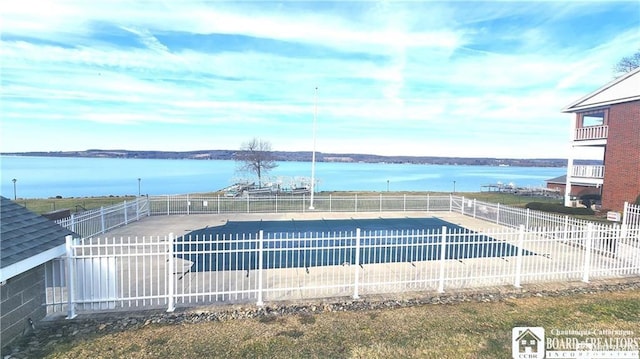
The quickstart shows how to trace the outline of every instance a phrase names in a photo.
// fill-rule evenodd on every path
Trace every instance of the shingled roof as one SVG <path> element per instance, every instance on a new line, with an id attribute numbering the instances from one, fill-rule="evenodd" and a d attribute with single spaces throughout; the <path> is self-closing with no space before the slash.
<path id="1" fill-rule="evenodd" d="M 10 200 L 0 195 L 0 282 L 29 270 L 52 259 L 65 254 L 65 237 L 69 235 L 77 237 L 76 234 Z"/>

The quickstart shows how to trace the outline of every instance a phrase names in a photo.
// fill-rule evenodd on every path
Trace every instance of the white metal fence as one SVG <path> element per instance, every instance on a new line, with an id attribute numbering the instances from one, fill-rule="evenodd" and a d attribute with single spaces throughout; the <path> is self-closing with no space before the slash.
<path id="1" fill-rule="evenodd" d="M 550 213 L 522 208 L 518 208 L 499 204 L 452 196 L 451 199 L 451 211 L 482 220 L 509 227 L 516 228 L 523 225 L 527 228 L 554 228 L 559 227 L 568 228 L 585 226 L 591 222 L 575 218 L 570 216 Z"/>
<path id="2" fill-rule="evenodd" d="M 210 197 L 200 196 L 177 195 L 173 196 L 162 196 L 140 197 L 133 201 L 76 214 L 56 222 L 60 225 L 77 233 L 83 238 L 104 234 L 108 230 L 121 226 L 151 215 L 178 215 L 240 213 L 302 213 L 309 212 L 309 199 L 304 196 L 284 196 L 229 198 L 221 196 Z M 568 228 L 587 225 L 589 221 L 576 219 L 566 215 L 551 214 L 539 211 L 513 207 L 452 195 L 361 195 L 355 194 L 351 196 L 319 196 L 314 199 L 314 212 L 347 212 L 448 211 L 462 214 L 513 228 L 523 225 L 527 228 L 548 228 L 563 227 Z M 625 204 L 624 223 L 631 225 L 640 224 L 640 206 Z"/>
<path id="3" fill-rule="evenodd" d="M 623 226 L 640 226 L 640 205 L 633 205 L 625 202 L 623 214 Z"/>
<path id="4" fill-rule="evenodd" d="M 77 214 L 73 212 L 70 217 L 55 221 L 56 223 L 78 234 L 83 238 L 103 234 L 107 231 L 137 221 L 141 218 L 149 215 L 149 202 L 147 197 L 139 197 L 132 201 L 124 201 L 123 203 L 107 207 L 85 211 Z"/>
<path id="5" fill-rule="evenodd" d="M 154 308 L 163 307 L 169 310 L 182 306 L 220 302 L 226 303 L 289 300 L 409 291 L 437 290 L 444 291 L 449 289 L 550 281 L 583 280 L 640 274 L 640 207 L 626 205 L 623 225 L 603 225 L 561 216 L 453 196 L 333 196 L 315 199 L 316 211 L 447 211 L 455 212 L 492 222 L 505 227 L 474 232 L 443 228 L 437 231 L 331 232 L 266 235 L 262 232 L 228 237 L 175 238 L 171 236 L 149 237 L 95 238 L 91 237 L 148 215 L 243 212 L 306 211 L 305 200 L 298 198 L 274 198 L 242 199 L 165 196 L 140 199 L 73 218 L 61 223 L 81 234 L 83 239 L 67 238 L 67 256 L 46 264 L 47 305 L 49 312 L 68 312 L 71 317 L 77 311 Z"/>
<path id="6" fill-rule="evenodd" d="M 172 196 L 157 196 L 149 197 L 149 215 L 173 215 L 239 213 L 281 213 L 294 212 L 303 213 L 309 211 L 310 199 L 307 195 L 280 195 L 257 197 L 230 197 L 218 196 L 213 197 L 186 195 L 176 195 Z M 451 200 L 450 196 L 414 195 L 356 195 L 342 195 L 314 196 L 314 212 L 372 212 L 395 211 L 438 211 L 449 210 Z"/>
<path id="7" fill-rule="evenodd" d="M 47 266 L 49 311 L 68 311 L 71 318 L 78 311 L 155 308 L 165 308 L 171 312 L 176 306 L 186 306 L 199 304 L 253 302 L 260 305 L 267 301 L 289 300 L 374 294 L 430 290 L 442 292 L 450 289 L 504 285 L 520 286 L 525 283 L 576 280 L 588 281 L 592 278 L 604 278 L 640 274 L 640 231 L 638 227 L 628 228 L 623 236 L 620 227 L 589 225 L 579 228 L 507 228 L 478 231 L 442 229 L 429 231 L 366 231 L 266 234 L 262 232 L 232 236 L 176 238 L 172 236 L 74 239 L 68 238 L 68 260 L 54 262 Z"/>

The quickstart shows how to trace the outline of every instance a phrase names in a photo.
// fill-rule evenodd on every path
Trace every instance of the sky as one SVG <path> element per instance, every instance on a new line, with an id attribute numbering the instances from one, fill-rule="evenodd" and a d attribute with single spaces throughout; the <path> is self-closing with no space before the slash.
<path id="1" fill-rule="evenodd" d="M 632 55 L 640 45 L 640 2 L 553 1 L 530 2 L 330 1 L 93 1 L 23 0 L 4 3 L 0 10 L 0 80 L 1 152 L 113 149 L 183 151 L 217 149 L 237 149 L 254 137 L 270 143 L 273 150 L 390 155 L 532 158 L 567 158 L 572 117 L 561 109 L 614 79 L 614 65 L 624 56 Z M 577 157 L 597 158 L 598 152 L 585 152 Z"/>

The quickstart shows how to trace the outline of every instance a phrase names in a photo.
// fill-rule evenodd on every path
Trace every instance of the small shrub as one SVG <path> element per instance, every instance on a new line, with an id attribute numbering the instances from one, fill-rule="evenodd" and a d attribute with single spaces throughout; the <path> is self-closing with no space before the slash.
<path id="1" fill-rule="evenodd" d="M 636 199 L 635 203 L 636 205 L 640 205 L 640 194 L 639 194 Z"/>
<path id="2" fill-rule="evenodd" d="M 593 215 L 594 213 L 593 209 L 587 208 L 565 207 L 564 205 L 555 203 L 531 202 L 524 207 L 533 210 L 538 210 L 540 211 L 557 213 L 573 215 Z"/>
<path id="3" fill-rule="evenodd" d="M 600 201 L 601 201 L 601 195 L 599 194 L 585 194 L 579 197 L 582 204 L 586 206 L 587 208 L 591 208 L 592 206 L 593 205 Z"/>

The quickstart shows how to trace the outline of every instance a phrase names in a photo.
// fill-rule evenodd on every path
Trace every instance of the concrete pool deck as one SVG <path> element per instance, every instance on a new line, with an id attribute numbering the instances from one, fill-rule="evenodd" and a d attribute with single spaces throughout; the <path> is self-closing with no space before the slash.
<path id="1" fill-rule="evenodd" d="M 173 233 L 176 237 L 198 229 L 223 225 L 228 221 L 288 220 L 348 219 L 387 218 L 438 218 L 471 230 L 481 230 L 493 228 L 503 228 L 503 226 L 477 219 L 457 213 L 447 212 L 440 212 L 413 211 L 411 212 L 317 212 L 295 213 L 257 213 L 245 214 L 241 213 L 219 214 L 164 215 L 146 217 L 122 227 L 116 228 L 96 237 L 141 236 L 163 236 Z"/>

